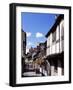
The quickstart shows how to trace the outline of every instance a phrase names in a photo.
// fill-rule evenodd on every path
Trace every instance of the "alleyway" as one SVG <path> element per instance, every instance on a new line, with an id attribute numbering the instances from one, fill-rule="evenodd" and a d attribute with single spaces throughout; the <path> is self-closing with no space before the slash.
<path id="1" fill-rule="evenodd" d="M 25 77 L 30 77 L 41 76 L 41 73 L 37 74 L 36 73 L 35 71 L 30 71 L 28 72 L 29 71 L 23 73 L 24 78 Z"/>
<path id="2" fill-rule="evenodd" d="M 27 63 L 25 66 L 26 68 L 23 74 L 23 77 L 36 77 L 41 76 L 45 76 L 41 71 L 40 73 L 40 69 L 34 69 L 33 64 L 31 63 Z"/>

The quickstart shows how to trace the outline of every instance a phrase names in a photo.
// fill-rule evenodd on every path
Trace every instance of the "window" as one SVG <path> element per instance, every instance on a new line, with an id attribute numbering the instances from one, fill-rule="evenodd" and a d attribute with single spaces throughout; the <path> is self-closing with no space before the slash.
<path id="1" fill-rule="evenodd" d="M 50 37 L 49 35 L 47 42 L 47 48 L 51 47 L 50 46 Z"/>
<path id="2" fill-rule="evenodd" d="M 64 24 L 62 24 L 61 31 L 61 36 L 62 44 L 61 42 L 62 46 L 62 51 L 64 51 Z"/>
<path id="3" fill-rule="evenodd" d="M 62 24 L 61 33 L 61 40 L 64 40 L 64 24 Z"/>
<path id="4" fill-rule="evenodd" d="M 52 42 L 55 42 L 56 40 L 56 32 L 55 30 L 52 34 Z"/>

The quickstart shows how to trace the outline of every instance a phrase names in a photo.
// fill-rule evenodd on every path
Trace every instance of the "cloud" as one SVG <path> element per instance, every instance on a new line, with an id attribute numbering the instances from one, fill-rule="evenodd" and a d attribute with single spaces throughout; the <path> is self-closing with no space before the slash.
<path id="1" fill-rule="evenodd" d="M 43 36 L 43 34 L 39 32 L 36 33 L 36 38 L 44 37 Z"/>
<path id="2" fill-rule="evenodd" d="M 31 36 L 31 32 L 26 32 L 27 37 L 30 37 Z"/>
<path id="3" fill-rule="evenodd" d="M 27 45 L 28 46 L 34 45 L 31 43 L 33 42 L 28 42 Z"/>

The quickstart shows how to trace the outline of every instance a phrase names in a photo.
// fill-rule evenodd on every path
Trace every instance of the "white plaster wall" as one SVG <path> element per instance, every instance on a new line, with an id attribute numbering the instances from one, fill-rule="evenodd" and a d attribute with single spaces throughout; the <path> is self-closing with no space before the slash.
<path id="1" fill-rule="evenodd" d="M 65 50 L 63 48 L 64 46 L 63 42 L 64 42 L 62 39 L 60 42 L 60 53 Z"/>
<path id="2" fill-rule="evenodd" d="M 59 43 L 60 42 L 56 43 L 56 53 L 59 53 Z"/>
<path id="3" fill-rule="evenodd" d="M 47 48 L 50 44 L 50 36 L 48 36 L 47 41 Z"/>
<path id="4" fill-rule="evenodd" d="M 62 49 L 62 47 L 63 43 L 62 45 L 63 42 L 61 38 L 61 36 L 62 24 L 64 24 L 64 20 L 62 20 L 60 24 L 60 52 L 64 51 Z M 65 31 L 64 30 L 64 32 L 65 32 Z"/>
<path id="5" fill-rule="evenodd" d="M 52 33 L 50 33 L 50 46 L 52 46 Z"/>
<path id="6" fill-rule="evenodd" d="M 46 49 L 47 56 L 50 55 L 50 48 L 48 46 L 50 46 L 50 36 L 48 36 L 47 38 L 47 51 Z"/>
<path id="7" fill-rule="evenodd" d="M 55 54 L 56 52 L 56 44 L 55 42 L 52 46 L 52 53 L 50 54 Z"/>
<path id="8" fill-rule="evenodd" d="M 52 53 L 52 46 L 50 46 L 50 56 Z"/>
<path id="9" fill-rule="evenodd" d="M 56 29 L 56 40 L 60 39 L 59 38 L 59 24 Z"/>
<path id="10" fill-rule="evenodd" d="M 50 55 L 50 48 L 47 48 L 47 56 Z"/>
<path id="11" fill-rule="evenodd" d="M 47 48 L 47 55 L 58 53 L 59 53 L 59 41 L 57 44 L 56 42 L 52 43 L 52 33 L 48 36 L 47 41 L 47 47 L 48 47 L 50 43 L 50 48 L 51 49 Z M 59 38 L 59 24 L 56 29 L 56 40 L 60 39 Z"/>
<path id="12" fill-rule="evenodd" d="M 59 40 L 60 37 L 59 38 L 60 30 L 59 31 L 60 27 L 59 29 L 60 25 L 59 24 L 56 29 L 56 41 Z M 56 53 L 59 53 L 59 49 L 60 45 L 59 46 L 60 41 L 58 41 L 56 44 Z"/>
<path id="13" fill-rule="evenodd" d="M 47 55 L 53 54 L 52 53 L 52 34 L 51 34 L 47 37 Z M 51 47 L 48 48 L 49 45 Z"/>

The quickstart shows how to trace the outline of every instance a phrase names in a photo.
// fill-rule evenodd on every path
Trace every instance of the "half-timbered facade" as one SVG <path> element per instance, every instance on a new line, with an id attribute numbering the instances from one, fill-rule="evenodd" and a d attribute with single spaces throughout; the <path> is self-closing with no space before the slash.
<path id="1" fill-rule="evenodd" d="M 50 30 L 46 35 L 47 39 L 47 46 L 46 53 L 47 59 L 50 65 L 50 70 L 49 68 L 50 72 L 49 70 L 51 76 L 59 75 L 63 75 L 64 73 L 64 15 L 58 15 L 54 24 Z"/>

